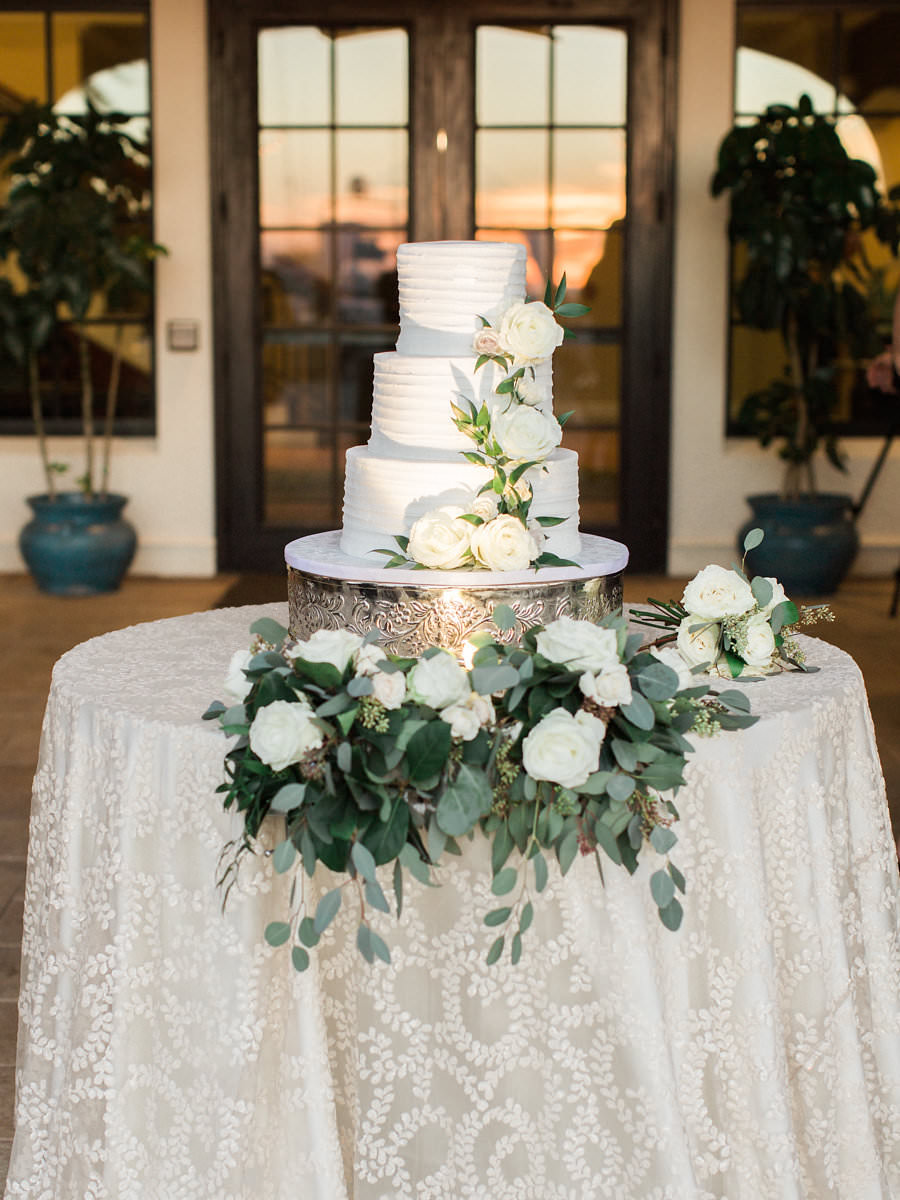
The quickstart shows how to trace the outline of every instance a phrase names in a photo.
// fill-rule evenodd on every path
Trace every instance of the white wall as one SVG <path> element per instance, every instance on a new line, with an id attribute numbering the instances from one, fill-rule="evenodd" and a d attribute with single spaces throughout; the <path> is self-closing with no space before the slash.
<path id="1" fill-rule="evenodd" d="M 205 0 L 152 0 L 154 158 L 156 237 L 170 252 L 157 266 L 157 434 L 155 438 L 120 439 L 114 448 L 111 487 L 131 497 L 126 513 L 139 532 L 139 547 L 133 570 L 144 574 L 204 576 L 216 573 L 215 538 L 210 231 Z M 31 438 L 0 438 L 0 572 L 24 569 L 17 547 L 18 532 L 30 514 L 23 497 L 45 490 L 35 443 Z M 165 323 L 172 318 L 196 319 L 200 326 L 200 350 L 174 353 L 165 347 Z M 51 454 L 55 460 L 71 461 L 77 474 L 82 456 L 76 439 L 52 439 Z"/>
<path id="2" fill-rule="evenodd" d="M 676 236 L 673 311 L 673 449 L 668 570 L 674 574 L 690 574 L 713 560 L 727 565 L 735 558 L 735 534 L 750 512 L 743 499 L 747 494 L 778 490 L 783 470 L 775 452 L 764 452 L 753 442 L 723 436 L 727 338 L 727 200 L 710 197 L 709 186 L 718 145 L 732 120 L 733 4 L 725 0 L 681 0 L 676 202 Z M 855 574 L 890 574 L 900 558 L 900 446 L 894 447 L 860 521 L 861 550 L 854 569 Z M 817 468 L 817 483 L 822 491 L 848 492 L 857 498 L 882 443 L 875 439 L 847 439 L 843 445 L 850 460 L 846 476 L 823 461 Z"/>

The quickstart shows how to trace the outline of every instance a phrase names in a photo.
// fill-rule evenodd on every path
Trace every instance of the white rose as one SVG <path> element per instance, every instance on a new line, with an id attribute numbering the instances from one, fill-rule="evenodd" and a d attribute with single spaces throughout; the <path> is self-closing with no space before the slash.
<path id="1" fill-rule="evenodd" d="M 363 640 L 361 636 L 344 629 L 319 629 L 306 640 L 293 643 L 286 652 L 291 659 L 298 658 L 311 662 L 329 663 L 342 673 L 361 646 Z"/>
<path id="2" fill-rule="evenodd" d="M 711 565 L 702 569 L 686 587 L 682 599 L 683 605 L 692 616 L 708 620 L 720 620 L 727 616 L 739 616 L 753 608 L 755 601 L 750 585 L 735 572 L 716 565 Z"/>
<path id="3" fill-rule="evenodd" d="M 517 397 L 522 404 L 547 410 L 550 400 L 550 390 L 533 376 L 527 369 L 524 375 L 517 381 L 515 390 Z"/>
<path id="4" fill-rule="evenodd" d="M 465 741 L 470 741 L 476 736 L 480 728 L 480 724 L 477 714 L 468 706 L 464 704 L 455 704 L 442 709 L 440 715 L 442 720 L 448 723 L 451 727 L 451 735 L 455 738 L 459 738 Z"/>
<path id="5" fill-rule="evenodd" d="M 250 749 L 263 761 L 278 771 L 300 760 L 307 752 L 320 746 L 324 740 L 322 732 L 311 720 L 311 707 L 304 697 L 295 702 L 276 700 L 258 711 L 250 727 L 249 738 Z"/>
<path id="6" fill-rule="evenodd" d="M 768 583 L 772 586 L 772 595 L 768 604 L 760 609 L 766 616 L 770 616 L 774 610 L 779 604 L 788 600 L 788 596 L 786 594 L 782 584 L 775 577 L 764 577 Z"/>
<path id="7" fill-rule="evenodd" d="M 353 657 L 355 673 L 359 676 L 373 676 L 380 671 L 381 665 L 386 659 L 386 654 L 382 646 L 373 642 L 369 642 L 362 645 L 358 648 Z"/>
<path id="8" fill-rule="evenodd" d="M 752 615 L 748 620 L 746 626 L 746 640 L 741 656 L 748 666 L 761 668 L 769 666 L 776 650 L 775 639 L 766 613 L 760 612 Z"/>
<path id="9" fill-rule="evenodd" d="M 489 570 L 500 571 L 512 571 L 526 569 L 538 554 L 538 547 L 532 535 L 519 519 L 509 514 L 503 514 L 473 529 L 471 539 L 471 550 L 477 562 Z"/>
<path id="10" fill-rule="evenodd" d="M 476 497 L 468 509 L 469 513 L 479 516 L 486 522 L 491 520 L 497 515 L 499 500 L 497 495 L 492 489 Z"/>
<path id="11" fill-rule="evenodd" d="M 514 304 L 503 314 L 498 331 L 501 345 L 518 361 L 535 361 L 548 358 L 564 339 L 564 330 L 556 321 L 550 309 L 541 302 L 522 302 Z"/>
<path id="12" fill-rule="evenodd" d="M 536 646 L 541 655 L 549 661 L 567 666 L 572 670 L 599 672 L 619 664 L 617 633 L 613 630 L 600 627 L 588 621 L 576 620 L 569 616 L 563 616 L 548 624 L 536 637 Z"/>
<path id="13" fill-rule="evenodd" d="M 483 354 L 492 355 L 498 355 L 501 351 L 501 347 L 497 331 L 488 326 L 478 331 L 473 338 L 473 349 L 479 356 Z"/>
<path id="14" fill-rule="evenodd" d="M 223 689 L 227 699 L 236 704 L 244 700 L 252 688 L 252 684 L 243 672 L 253 657 L 252 651 L 244 650 L 237 650 L 232 656 L 226 672 Z"/>
<path id="15" fill-rule="evenodd" d="M 630 704 L 632 700 L 632 689 L 628 671 L 624 664 L 619 663 L 596 674 L 587 671 L 583 673 L 579 680 L 579 688 L 584 696 L 605 707 Z"/>
<path id="16" fill-rule="evenodd" d="M 694 614 L 690 614 L 681 621 L 677 631 L 676 646 L 683 659 L 690 667 L 711 664 L 717 659 L 720 634 L 720 624 L 702 619 Z"/>
<path id="17" fill-rule="evenodd" d="M 674 645 L 666 645 L 662 647 L 650 646 L 650 653 L 660 661 L 678 674 L 678 690 L 681 691 L 696 686 L 697 682 L 694 678 L 683 656 Z"/>
<path id="18" fill-rule="evenodd" d="M 555 417 L 548 415 L 538 408 L 512 404 L 504 411 L 494 413 L 491 420 L 491 433 L 502 451 L 509 459 L 542 461 L 561 443 L 562 431 Z"/>
<path id="19" fill-rule="evenodd" d="M 577 788 L 598 768 L 600 747 L 605 735 L 605 727 L 602 721 L 581 710 L 574 716 L 563 708 L 556 708 L 546 715 L 526 736 L 522 745 L 523 765 L 528 775 L 537 780 L 548 780 L 567 788 Z"/>
<path id="20" fill-rule="evenodd" d="M 432 569 L 453 569 L 461 566 L 467 561 L 472 524 L 460 519 L 464 509 L 453 506 L 445 506 L 425 513 L 413 525 L 409 533 L 408 556 L 419 563 Z"/>
<path id="21" fill-rule="evenodd" d="M 373 696 L 387 709 L 391 710 L 399 708 L 402 704 L 406 696 L 406 678 L 402 671 L 391 672 L 377 671 L 371 675 L 373 686 Z"/>
<path id="22" fill-rule="evenodd" d="M 495 711 L 491 699 L 472 690 L 467 698 L 466 706 L 474 712 L 481 726 L 491 725 L 495 720 Z"/>
<path id="23" fill-rule="evenodd" d="M 409 673 L 407 683 L 409 694 L 417 701 L 437 710 L 463 702 L 469 694 L 471 689 L 467 673 L 451 653 L 443 651 L 416 663 Z"/>

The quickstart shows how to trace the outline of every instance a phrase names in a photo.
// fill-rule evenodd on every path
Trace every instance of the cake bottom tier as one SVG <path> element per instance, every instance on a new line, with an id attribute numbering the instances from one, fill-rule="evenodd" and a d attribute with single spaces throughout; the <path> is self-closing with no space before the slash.
<path id="1" fill-rule="evenodd" d="M 357 446 L 347 450 L 341 551 L 354 557 L 371 556 L 371 562 L 384 560 L 373 551 L 396 548 L 395 535 L 407 535 L 415 521 L 427 511 L 450 504 L 468 508 L 477 492 L 491 476 L 489 469 L 468 462 L 456 453 L 445 461 L 429 461 L 386 457 L 373 453 L 368 446 Z M 578 529 L 578 457 L 574 451 L 559 449 L 546 460 L 546 470 L 533 469 L 528 475 L 534 491 L 530 517 L 549 516 L 565 518 L 561 524 L 547 529 L 544 549 L 560 557 L 579 559 L 581 541 Z"/>
<path id="2" fill-rule="evenodd" d="M 338 532 L 301 537 L 285 548 L 288 571 L 289 627 L 292 637 L 302 641 L 319 629 L 347 629 L 363 635 L 375 628 L 386 651 L 416 657 L 431 646 L 441 646 L 463 658 L 469 637 L 485 629 L 500 641 L 516 641 L 529 627 L 545 624 L 563 615 L 593 621 L 622 612 L 623 574 L 629 551 L 621 544 L 595 535 L 582 535 L 584 566 L 515 573 L 505 578 L 502 573 L 463 571 L 446 572 L 375 569 L 355 562 L 337 550 Z M 498 604 L 510 606 L 517 616 L 513 630 L 500 633 L 490 617 Z"/>

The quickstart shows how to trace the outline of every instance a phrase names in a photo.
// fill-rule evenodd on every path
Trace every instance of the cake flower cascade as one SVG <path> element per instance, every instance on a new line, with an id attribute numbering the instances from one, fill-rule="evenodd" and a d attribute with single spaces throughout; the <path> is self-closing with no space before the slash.
<path id="1" fill-rule="evenodd" d="M 466 460 L 490 471 L 490 477 L 465 505 L 440 505 L 417 518 L 408 535 L 394 535 L 401 553 L 387 548 L 377 551 L 387 556 L 386 566 L 446 570 L 466 568 L 506 571 L 579 565 L 543 549 L 544 530 L 564 523 L 564 516 L 531 515 L 534 471 L 546 471 L 545 461 L 561 443 L 562 429 L 571 412 L 557 419 L 552 412 L 552 393 L 535 367 L 547 363 L 569 333 L 555 318 L 584 315 L 588 306 L 566 302 L 566 275 L 555 290 L 548 281 L 544 301 L 515 301 L 492 323 L 479 315 L 482 327 L 474 336 L 475 372 L 493 363 L 502 376 L 489 399 L 478 404 L 460 394 L 451 406 L 454 425 L 473 442 L 473 449 L 461 452 Z"/>
<path id="2" fill-rule="evenodd" d="M 643 648 L 622 617 L 606 617 L 599 625 L 564 616 L 508 645 L 489 633 L 475 635 L 474 665 L 467 670 L 447 651 L 433 647 L 414 659 L 386 653 L 372 633 L 364 637 L 345 630 L 321 630 L 298 642 L 268 617 L 251 625 L 251 645 L 234 653 L 225 682 L 226 703 L 215 701 L 204 714 L 234 740 L 225 756 L 224 806 L 243 816 L 243 831 L 224 851 L 223 887 L 226 899 L 245 855 L 259 851 L 263 822 L 272 814 L 277 839 L 270 855 L 275 872 L 293 874 L 289 911 L 264 930 L 271 946 L 290 944 L 293 965 L 304 971 L 321 936 L 345 903 L 358 912 L 356 946 L 368 961 L 391 958 L 378 926 L 392 909 L 383 885 L 389 871 L 396 915 L 401 913 L 406 875 L 433 886 L 461 851 L 458 839 L 482 832 L 491 842 L 491 891 L 499 902 L 483 916 L 491 938 L 486 961 L 495 963 L 507 950 L 513 964 L 522 956 L 522 940 L 553 866 L 564 875 L 579 855 L 593 855 L 602 879 L 604 858 L 634 874 L 641 862 L 662 923 L 674 931 L 681 923 L 685 880 L 672 858 L 678 814 L 674 801 L 692 745 L 686 737 L 745 727 L 754 721 L 743 693 L 728 689 L 717 694 Z M 333 886 L 313 902 L 309 881 L 320 863 L 338 876 Z M 492 618 L 499 633 L 514 629 L 516 617 L 508 606 L 497 605 Z"/>

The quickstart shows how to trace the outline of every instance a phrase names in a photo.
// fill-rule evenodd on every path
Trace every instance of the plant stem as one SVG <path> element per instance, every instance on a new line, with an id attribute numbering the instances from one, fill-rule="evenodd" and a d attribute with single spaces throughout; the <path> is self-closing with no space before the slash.
<path id="1" fill-rule="evenodd" d="M 105 497 L 108 493 L 110 464 L 113 432 L 119 388 L 123 328 L 121 324 L 116 324 L 114 347 L 106 398 L 106 402 L 101 477 L 101 494 Z"/>
<path id="2" fill-rule="evenodd" d="M 45 426 L 43 416 L 40 391 L 40 385 L 37 355 L 31 350 L 28 355 L 28 382 L 32 413 L 37 437 L 48 496 L 52 499 L 56 497 L 56 489 L 54 473 L 50 465 Z"/>
<path id="3" fill-rule="evenodd" d="M 94 439 L 93 420 L 93 393 L 90 366 L 89 350 L 83 327 L 79 322 L 76 326 L 79 345 L 79 356 L 82 408 L 82 424 L 85 447 L 85 470 L 83 480 L 84 491 L 87 496 L 93 496 Z"/>

